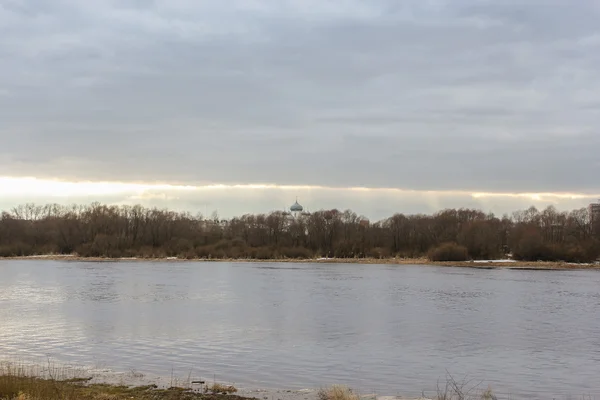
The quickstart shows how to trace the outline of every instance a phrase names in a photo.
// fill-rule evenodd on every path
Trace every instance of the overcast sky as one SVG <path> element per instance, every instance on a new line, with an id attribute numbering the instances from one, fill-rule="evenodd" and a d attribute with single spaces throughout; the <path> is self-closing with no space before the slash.
<path id="1" fill-rule="evenodd" d="M 573 193 L 586 195 L 576 199 L 552 198 L 551 203 L 564 208 L 588 204 L 600 191 L 600 3 L 593 0 L 493 0 L 230 0 L 0 0 L 0 176 L 79 181 L 160 182 L 177 185 L 256 184 L 319 186 L 309 192 L 296 189 L 246 189 L 186 192 L 185 202 L 160 190 L 147 198 L 162 199 L 160 205 L 199 207 L 207 202 L 229 214 L 264 211 L 292 202 L 297 194 L 309 197 L 313 207 L 344 205 L 378 217 L 390 211 L 426 212 L 448 206 L 483 206 L 499 212 L 541 199 L 498 196 L 490 203 L 469 195 L 473 192 L 510 193 Z M 24 192 L 2 200 L 0 207 L 17 200 L 54 201 L 54 197 Z M 118 198 L 83 193 L 79 197 L 118 202 L 136 200 L 131 192 Z M 393 188 L 403 190 L 362 192 L 329 189 L 352 187 Z M 246 196 L 254 199 L 251 207 L 241 199 Z M 429 191 L 439 192 L 432 204 Z"/>

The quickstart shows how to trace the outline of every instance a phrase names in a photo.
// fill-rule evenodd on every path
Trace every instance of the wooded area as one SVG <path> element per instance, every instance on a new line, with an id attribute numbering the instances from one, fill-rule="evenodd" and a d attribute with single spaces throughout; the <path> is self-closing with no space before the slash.
<path id="1" fill-rule="evenodd" d="M 351 258 L 428 257 L 434 260 L 495 259 L 511 254 L 515 259 L 533 261 L 551 261 L 588 262 L 596 260 L 600 254 L 600 229 L 595 227 L 588 208 L 559 213 L 553 206 L 540 211 L 533 207 L 501 217 L 471 209 L 447 209 L 432 215 L 410 215 L 396 214 L 384 220 L 373 223 L 351 211 L 325 210 L 296 216 L 278 211 L 267 214 L 249 215 L 223 220 L 214 215 L 209 218 L 200 215 L 134 206 L 111 206 L 95 203 L 89 205 L 68 206 L 24 204 L 0 215 L 0 257 L 45 254 L 77 254 L 84 257 L 125 257 L 238 258 L 269 259 L 325 257 Z"/>

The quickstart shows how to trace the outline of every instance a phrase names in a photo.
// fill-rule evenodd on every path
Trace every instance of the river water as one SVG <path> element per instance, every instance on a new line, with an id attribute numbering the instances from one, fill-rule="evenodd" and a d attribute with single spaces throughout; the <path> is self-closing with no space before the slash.
<path id="1" fill-rule="evenodd" d="M 600 271 L 526 271 L 407 266 L 342 264 L 146 262 L 67 262 L 36 260 L 11 261 L 0 261 L 0 356 L 7 358 L 48 357 L 62 362 L 106 366 L 121 371 L 133 370 L 161 375 L 193 373 L 197 375 L 251 387 L 298 389 L 340 383 L 371 393 L 417 395 L 434 391 L 438 381 L 445 382 L 446 374 L 488 385 L 505 398 L 581 398 L 583 394 L 600 397 Z"/>

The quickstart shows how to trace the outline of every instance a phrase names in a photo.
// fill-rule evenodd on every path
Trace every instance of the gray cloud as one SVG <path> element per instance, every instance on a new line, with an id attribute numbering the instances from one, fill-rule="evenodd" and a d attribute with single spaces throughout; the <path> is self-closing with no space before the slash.
<path id="1" fill-rule="evenodd" d="M 525 191 L 575 191 L 595 194 L 599 190 L 600 106 L 600 29 L 597 23 L 600 11 L 596 1 L 511 2 L 452 0 L 442 1 L 342 0 L 334 2 L 287 0 L 221 1 L 33 1 L 0 0 L 0 171 L 7 176 L 57 177 L 67 179 L 160 181 L 179 183 L 243 183 L 264 182 L 334 186 L 396 187 L 421 190 Z"/>

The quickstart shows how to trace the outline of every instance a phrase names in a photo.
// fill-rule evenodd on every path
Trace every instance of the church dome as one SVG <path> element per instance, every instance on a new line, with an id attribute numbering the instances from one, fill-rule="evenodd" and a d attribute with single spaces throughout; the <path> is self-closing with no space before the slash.
<path id="1" fill-rule="evenodd" d="M 303 207 L 297 202 L 297 199 L 296 202 L 290 207 L 290 211 L 293 212 L 301 212 L 303 211 Z"/>

